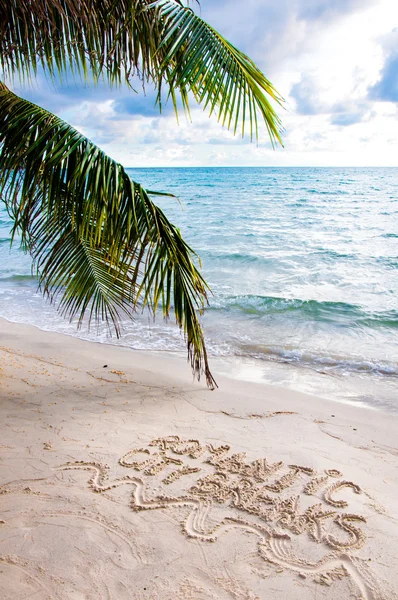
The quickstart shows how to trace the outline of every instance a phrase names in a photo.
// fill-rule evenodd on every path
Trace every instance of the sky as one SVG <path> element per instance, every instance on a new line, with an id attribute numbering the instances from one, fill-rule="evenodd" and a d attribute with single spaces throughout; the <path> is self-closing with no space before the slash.
<path id="1" fill-rule="evenodd" d="M 71 124 L 126 167 L 195 166 L 398 166 L 398 0 L 244 0 L 201 0 L 200 7 L 195 10 L 230 41 L 252 58 L 285 99 L 284 109 L 278 109 L 285 131 L 283 137 L 284 147 L 273 150 L 270 146 L 264 126 L 258 144 L 230 133 L 199 107 L 193 107 L 190 122 L 182 114 L 178 124 L 170 105 L 159 115 L 152 91 L 137 94 L 127 89 L 110 89 L 104 86 L 98 88 L 74 84 L 53 86 L 40 77 L 32 87 L 12 86 L 16 92 L 50 110 Z"/>

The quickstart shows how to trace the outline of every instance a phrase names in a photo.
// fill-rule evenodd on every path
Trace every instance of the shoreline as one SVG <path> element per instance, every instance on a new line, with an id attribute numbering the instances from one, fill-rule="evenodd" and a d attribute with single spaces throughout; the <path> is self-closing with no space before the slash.
<path id="1" fill-rule="evenodd" d="M 328 371 L 319 370 L 309 365 L 272 359 L 268 360 L 241 355 L 215 354 L 209 354 L 211 369 L 215 375 L 216 379 L 221 376 L 238 381 L 274 386 L 278 388 L 315 396 L 325 400 L 381 412 L 398 415 L 398 405 L 395 394 L 398 390 L 396 377 L 388 377 L 367 373 L 352 373 L 344 375 Z M 119 340 L 115 343 L 105 340 L 81 337 L 77 328 L 72 331 L 58 331 L 19 321 L 13 321 L 5 317 L 0 316 L 0 326 L 3 321 L 12 325 L 31 327 L 46 333 L 69 337 L 74 339 L 101 346 L 116 348 L 123 348 L 139 355 L 162 357 L 166 360 L 172 357 L 185 360 L 186 354 L 184 350 L 146 349 L 134 348 L 123 343 Z M 187 363 L 188 374 L 190 369 Z"/>
<path id="2" fill-rule="evenodd" d="M 91 343 L 74 337 L 0 320 L 1 335 L 0 508 L 0 586 L 5 600 L 35 593 L 38 598 L 136 600 L 147 599 L 261 600 L 272 594 L 278 600 L 342 599 L 391 600 L 398 595 L 398 479 L 397 416 L 261 383 L 253 383 L 218 375 L 219 390 L 209 392 L 203 381 L 194 384 L 186 360 L 177 355 L 161 356 L 119 346 Z"/>

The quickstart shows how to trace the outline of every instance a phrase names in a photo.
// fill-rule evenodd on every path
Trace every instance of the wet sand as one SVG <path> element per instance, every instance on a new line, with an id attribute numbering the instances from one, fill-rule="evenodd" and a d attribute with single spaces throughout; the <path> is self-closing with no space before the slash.
<path id="1" fill-rule="evenodd" d="M 137 352 L 123 348 L 92 343 L 0 320 L 1 388 L 0 449 L 0 599 L 15 600 L 30 597 L 37 599 L 191 599 L 286 600 L 340 599 L 390 600 L 398 597 L 398 463 L 397 416 L 325 400 L 274 386 L 249 383 L 218 375 L 219 391 L 208 391 L 203 382 L 193 384 L 188 365 L 181 357 Z"/>

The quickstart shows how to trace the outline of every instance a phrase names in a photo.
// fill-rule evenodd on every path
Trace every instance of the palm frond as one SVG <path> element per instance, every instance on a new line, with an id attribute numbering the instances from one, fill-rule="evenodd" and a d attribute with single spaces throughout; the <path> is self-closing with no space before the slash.
<path id="1" fill-rule="evenodd" d="M 159 305 L 167 319 L 173 310 L 177 323 L 186 336 L 189 360 L 196 377 L 204 372 L 207 383 L 212 388 L 216 385 L 209 369 L 204 339 L 198 315 L 207 303 L 208 287 L 194 264 L 195 254 L 141 185 L 131 180 L 122 166 L 111 159 L 89 140 L 53 114 L 13 94 L 5 85 L 0 83 L 0 194 L 14 220 L 14 230 L 22 233 L 22 245 L 33 257 L 43 291 L 53 300 L 58 298 L 60 310 L 71 318 L 78 317 L 80 324 L 86 314 L 90 322 L 104 320 L 115 327 L 118 334 L 122 314 L 133 315 L 137 308 L 146 306 L 155 314 Z"/>
<path id="2" fill-rule="evenodd" d="M 282 98 L 256 65 L 195 13 L 186 1 L 174 0 L 1 0 L 0 5 L 0 66 L 9 77 L 16 75 L 27 77 L 35 74 L 40 65 L 51 77 L 64 77 L 71 72 L 84 78 L 91 77 L 96 81 L 103 78 L 110 84 L 132 83 L 134 78 L 155 84 L 158 89 L 158 98 L 160 109 L 165 96 L 171 99 L 177 112 L 178 96 L 188 114 L 191 96 L 212 114 L 216 113 L 219 121 L 235 133 L 240 130 L 243 136 L 248 123 L 250 138 L 259 138 L 259 120 L 264 121 L 272 144 L 281 143 L 282 126 L 272 103 L 282 105 Z"/>
<path id="3" fill-rule="evenodd" d="M 157 0 L 151 5 L 159 11 L 163 26 L 161 43 L 157 54 L 161 57 L 160 74 L 158 81 L 158 98 L 162 98 L 162 87 L 166 81 L 167 94 L 175 98 L 175 91 L 179 90 L 183 102 L 188 109 L 189 92 L 193 93 L 198 103 L 209 109 L 210 114 L 217 113 L 218 121 L 236 133 L 240 124 L 242 136 L 244 136 L 246 120 L 249 121 L 251 139 L 259 137 L 258 115 L 264 120 L 272 144 L 281 143 L 282 126 L 270 99 L 280 106 L 284 101 L 274 87 L 248 56 L 241 52 L 189 8 L 183 6 L 175 0 Z"/>
<path id="4" fill-rule="evenodd" d="M 153 58 L 159 38 L 158 21 L 155 8 L 149 12 L 145 10 L 149 4 L 147 0 L 3 0 L 0 4 L 0 65 L 9 76 L 16 74 L 25 77 L 36 73 L 39 65 L 51 76 L 62 77 L 69 71 L 80 73 L 84 78 L 88 72 L 96 79 L 103 75 L 110 83 L 120 83 L 135 75 L 145 79 L 150 77 L 153 64 Z"/>

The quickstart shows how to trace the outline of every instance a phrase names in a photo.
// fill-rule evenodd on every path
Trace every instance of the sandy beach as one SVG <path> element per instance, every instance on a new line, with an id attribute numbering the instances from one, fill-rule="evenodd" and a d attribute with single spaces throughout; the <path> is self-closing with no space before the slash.
<path id="1" fill-rule="evenodd" d="M 390 600 L 398 597 L 398 476 L 397 418 L 390 414 L 321 399 L 281 388 L 218 377 L 219 390 L 210 392 L 202 381 L 193 383 L 187 362 L 178 356 L 136 352 L 125 348 L 92 343 L 1 320 L 0 523 L 0 600 L 18 600 L 23 598 L 71 600 L 177 599 L 302 600 L 339 599 Z"/>

